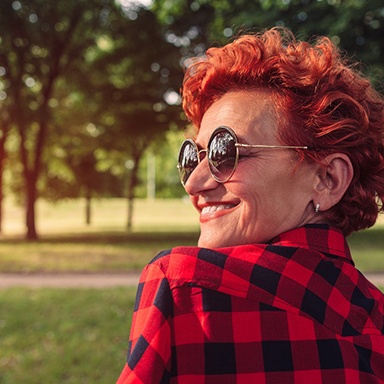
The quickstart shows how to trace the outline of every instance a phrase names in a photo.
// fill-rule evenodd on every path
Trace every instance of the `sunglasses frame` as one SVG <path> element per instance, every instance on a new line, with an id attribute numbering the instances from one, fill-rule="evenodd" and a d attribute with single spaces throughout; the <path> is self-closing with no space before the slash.
<path id="1" fill-rule="evenodd" d="M 227 178 L 223 179 L 219 179 L 212 171 L 213 166 L 210 159 L 208 157 L 208 166 L 211 176 L 219 183 L 224 183 L 228 181 L 232 176 L 236 170 L 240 154 L 239 153 L 239 148 L 247 148 L 270 149 L 298 149 L 307 150 L 310 148 L 307 146 L 285 145 L 274 145 L 252 144 L 244 144 L 238 142 L 238 138 L 236 134 L 233 129 L 227 126 L 218 126 L 212 133 L 208 142 L 207 148 L 203 149 L 199 149 L 195 141 L 191 139 L 187 139 L 182 142 L 179 152 L 177 168 L 178 168 L 181 182 L 184 187 L 190 176 L 200 163 L 200 154 L 204 152 L 208 153 L 209 148 L 212 141 L 220 131 L 224 131 L 228 132 L 235 142 L 236 154 L 235 162 L 232 170 L 230 174 Z M 182 166 L 180 160 L 182 150 L 188 142 L 196 150 L 197 160 L 197 165 L 191 172 L 185 181 L 182 180 Z"/>

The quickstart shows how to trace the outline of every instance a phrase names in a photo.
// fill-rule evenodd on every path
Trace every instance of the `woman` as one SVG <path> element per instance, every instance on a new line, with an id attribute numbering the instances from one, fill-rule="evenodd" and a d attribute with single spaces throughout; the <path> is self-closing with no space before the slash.
<path id="1" fill-rule="evenodd" d="M 373 226 L 382 207 L 384 192 L 384 152 L 383 148 L 384 102 L 366 79 L 343 60 L 328 38 L 319 38 L 313 45 L 297 41 L 286 29 L 272 29 L 256 35 L 245 35 L 224 47 L 208 49 L 205 57 L 194 60 L 187 70 L 182 90 L 184 111 L 196 129 L 196 140 L 186 140 L 181 147 L 178 166 L 182 182 L 200 216 L 201 233 L 197 247 L 181 247 L 160 253 L 144 270 L 139 286 L 131 331 L 128 360 L 117 383 L 312 383 L 384 383 L 384 296 L 354 266 L 345 237 L 355 231 Z"/>

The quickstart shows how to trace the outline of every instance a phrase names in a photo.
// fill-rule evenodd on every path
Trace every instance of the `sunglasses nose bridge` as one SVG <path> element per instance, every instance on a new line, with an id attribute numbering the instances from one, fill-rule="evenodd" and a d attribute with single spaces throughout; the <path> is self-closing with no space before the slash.
<path id="1" fill-rule="evenodd" d="M 197 169 L 201 164 L 204 168 L 206 166 L 208 170 L 210 168 L 208 163 L 205 165 L 201 163 L 203 163 L 205 159 L 209 162 L 208 155 L 207 157 L 208 150 L 206 147 L 205 149 L 201 149 L 197 151 L 197 156 L 198 162 L 193 170 L 193 171 L 191 174 L 196 171 L 196 167 Z"/>
<path id="2" fill-rule="evenodd" d="M 189 175 L 187 180 L 182 184 L 190 196 L 200 193 L 204 190 L 215 188 L 217 185 L 217 183 L 222 183 L 212 174 L 212 167 L 209 160 L 208 155 L 208 149 L 201 149 L 197 152 L 198 158 L 198 162 L 193 170 Z"/>
<path id="3" fill-rule="evenodd" d="M 201 149 L 197 151 L 198 162 L 201 163 L 203 159 L 207 157 L 207 153 L 208 149 Z"/>

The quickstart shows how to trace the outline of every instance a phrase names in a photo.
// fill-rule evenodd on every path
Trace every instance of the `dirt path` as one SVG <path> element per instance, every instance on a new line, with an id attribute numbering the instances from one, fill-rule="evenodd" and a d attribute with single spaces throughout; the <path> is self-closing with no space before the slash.
<path id="1" fill-rule="evenodd" d="M 53 288 L 101 288 L 123 286 L 136 286 L 139 280 L 140 273 L 130 272 L 128 273 L 44 273 L 22 274 L 0 274 L 0 288 L 21 286 L 25 287 L 40 288 L 48 287 Z"/>
<path id="2" fill-rule="evenodd" d="M 42 288 L 46 287 L 55 288 L 102 288 L 122 286 L 136 286 L 138 282 L 140 274 L 137 272 L 131 272 L 127 273 L 51 273 L 17 274 L 0 274 L 0 288 L 15 287 L 21 287 Z M 384 273 L 369 273 L 364 275 L 375 285 L 384 288 Z"/>

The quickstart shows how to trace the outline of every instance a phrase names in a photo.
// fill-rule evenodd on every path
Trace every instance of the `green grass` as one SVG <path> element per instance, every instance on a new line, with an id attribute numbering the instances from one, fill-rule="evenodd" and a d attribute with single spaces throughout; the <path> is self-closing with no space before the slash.
<path id="1" fill-rule="evenodd" d="M 134 300 L 134 289 L 118 288 L 98 290 L 78 289 L 74 290 L 62 289 L 42 289 L 38 290 L 14 288 L 0 291 L 0 384 L 17 384 L 21 383 L 34 384 L 66 383 L 71 384 L 109 384 L 115 382 L 125 362 L 130 322 Z"/>
<path id="2" fill-rule="evenodd" d="M 23 273 L 36 272 L 66 272 L 70 271 L 105 272 L 111 272 L 133 270 L 141 270 L 159 251 L 178 245 L 195 245 L 198 237 L 198 232 L 174 233 L 160 232 L 158 233 L 139 233 L 135 234 L 117 233 L 107 233 L 59 236 L 47 237 L 37 242 L 28 242 L 24 240 L 4 240 L 0 242 L 0 271 L 5 272 Z"/>
<path id="3" fill-rule="evenodd" d="M 85 201 L 80 199 L 72 200 L 65 200 L 55 203 L 51 203 L 44 201 L 38 201 L 36 208 L 36 226 L 41 238 L 53 235 L 75 235 L 91 233 L 126 232 L 127 222 L 127 203 L 125 199 L 117 198 L 109 199 L 93 199 L 91 206 L 91 225 L 86 225 L 85 220 Z M 173 232 L 195 231 L 199 228 L 197 214 L 188 199 L 158 199 L 154 200 L 136 199 L 134 204 L 133 219 L 133 232 L 156 232 L 160 231 Z M 4 206 L 3 232 L 4 238 L 22 238 L 25 233 L 25 220 L 23 208 L 6 199 Z"/>
<path id="4" fill-rule="evenodd" d="M 5 215 L 3 236 L 0 240 L 0 272 L 56 272 L 85 271 L 89 272 L 139 270 L 161 250 L 178 245 L 195 245 L 198 238 L 198 228 L 197 217 L 191 204 L 182 199 L 156 200 L 139 200 L 135 203 L 133 232 L 128 234 L 125 227 L 126 203 L 124 199 L 104 199 L 93 202 L 92 224 L 88 226 L 84 224 L 83 200 L 66 201 L 55 204 L 39 202 L 37 220 L 40 238 L 38 242 L 29 242 L 24 239 L 22 223 L 23 217 L 21 208 L 8 203 L 5 209 Z M 352 254 L 358 268 L 364 272 L 384 271 L 384 253 L 383 224 L 380 223 L 373 228 L 353 235 L 349 238 Z"/>
<path id="5" fill-rule="evenodd" d="M 0 272 L 28 273 L 39 272 L 68 272 L 73 271 L 78 272 L 82 271 L 91 272 L 112 272 L 132 270 L 141 270 L 159 251 L 178 245 L 195 245 L 198 238 L 198 231 L 189 232 L 145 232 L 129 234 L 123 232 L 107 233 L 55 235 L 48 236 L 37 242 L 29 242 L 22 239 L 9 239 L 0 241 Z M 357 267 L 364 272 L 384 272 L 384 228 L 378 227 L 353 235 L 348 239 L 353 257 Z"/>
<path id="6" fill-rule="evenodd" d="M 125 363 L 128 337 L 136 288 L 90 289 L 42 289 L 10 288 L 0 290 L 0 384 L 38 383 L 99 384 L 115 383 Z M 0 241 L 0 272 L 73 271 L 116 271 L 140 269 L 161 250 L 180 244 L 196 244 L 198 233 L 197 221 L 192 207 L 181 200 L 151 201 L 138 201 L 135 207 L 133 232 L 128 234 L 125 228 L 125 200 L 116 199 L 95 201 L 91 226 L 84 225 L 82 201 L 69 201 L 54 205 L 41 202 L 38 207 L 38 221 L 39 241 L 29 242 L 24 239 L 23 216 L 21 208 L 11 205 L 6 207 L 3 225 L 3 235 Z"/>
<path id="7" fill-rule="evenodd" d="M 24 240 L 23 215 L 21 208 L 9 203 L 5 209 L 5 219 L 3 223 L 3 236 L 0 240 L 0 272 L 32 272 L 53 271 L 57 272 L 72 271 L 122 271 L 130 269 L 140 269 L 160 251 L 178 245 L 195 245 L 198 237 L 198 224 L 196 214 L 191 204 L 182 199 L 166 200 L 138 200 L 135 204 L 132 233 L 126 231 L 126 201 L 122 199 L 94 200 L 91 225 L 85 225 L 83 200 L 64 201 L 53 205 L 43 201 L 38 204 L 37 224 L 40 241 L 32 242 Z"/>

